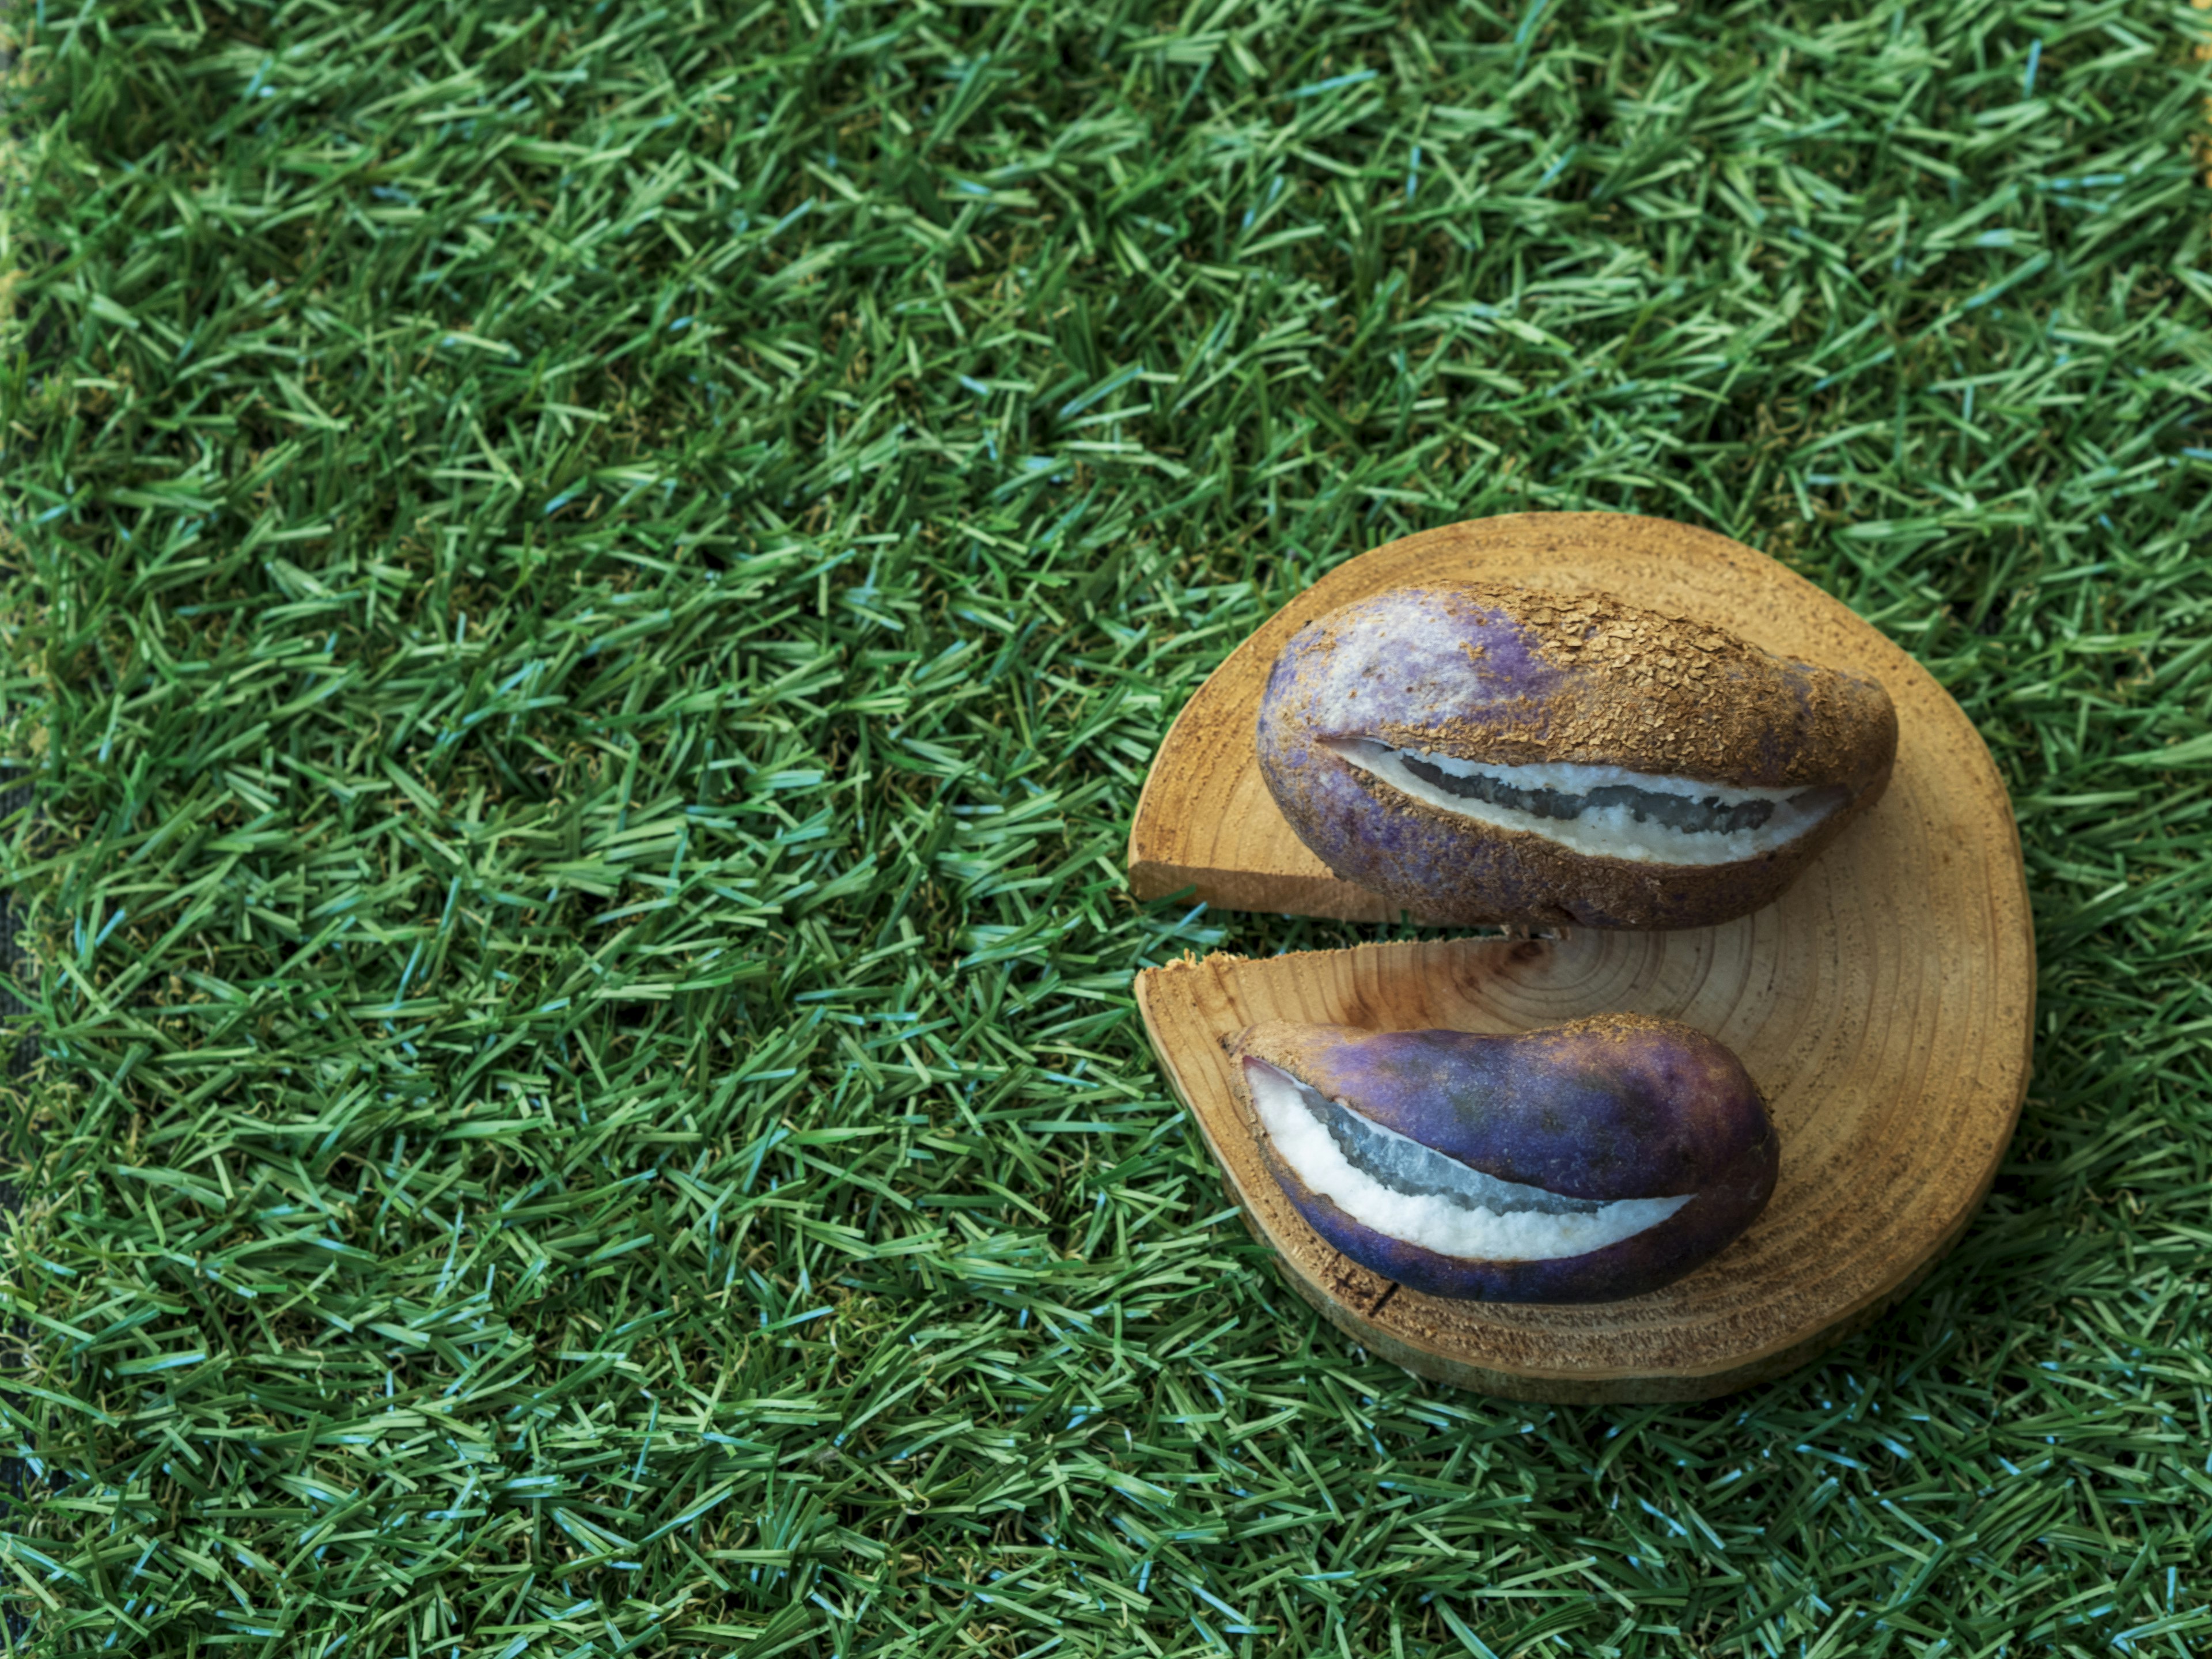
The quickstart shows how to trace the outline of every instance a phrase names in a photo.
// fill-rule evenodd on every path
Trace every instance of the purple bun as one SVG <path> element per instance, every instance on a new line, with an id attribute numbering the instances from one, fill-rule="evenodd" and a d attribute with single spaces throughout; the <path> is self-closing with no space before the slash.
<path id="1" fill-rule="evenodd" d="M 1277 659 L 1263 694 L 1255 738 L 1262 776 L 1292 830 L 1338 877 L 1382 894 L 1427 921 L 1656 929 L 1714 925 L 1766 905 L 1887 786 L 1898 741 L 1895 711 L 1881 685 L 1856 675 L 1774 658 L 1705 623 L 1637 609 L 1602 593 L 1556 595 L 1504 586 L 1440 583 L 1389 590 L 1340 608 L 1299 629 Z M 1618 772 L 1571 786 L 1528 776 L 1562 769 Z M 1408 781 L 1407 764 L 1426 769 L 1427 781 Z"/>
<path id="2" fill-rule="evenodd" d="M 1620 1014 L 1510 1036 L 1439 1030 L 1375 1033 L 1348 1027 L 1264 1024 L 1230 1039 L 1239 1093 L 1260 1125 L 1262 1158 L 1294 1207 L 1324 1240 L 1360 1265 L 1431 1296 L 1486 1301 L 1577 1303 L 1620 1299 L 1656 1289 L 1690 1272 L 1740 1236 L 1766 1205 L 1778 1174 L 1779 1141 L 1757 1087 L 1729 1049 L 1687 1025 Z M 1570 1254 L 1455 1255 L 1376 1224 L 1402 1226 L 1410 1203 L 1434 1218 L 1439 1203 L 1467 1211 L 1475 1200 L 1449 1196 L 1453 1171 L 1462 1168 L 1500 1183 L 1501 1202 L 1552 1206 L 1587 1228 L 1634 1227 L 1625 1235 Z M 1313 1176 L 1279 1145 L 1261 1100 L 1272 1073 L 1304 1088 L 1306 1106 L 1359 1171 L 1361 1157 L 1411 1158 L 1367 1188 L 1320 1191 L 1343 1171 Z M 1381 1192 L 1388 1213 L 1358 1217 L 1349 1206 Z M 1543 1210 L 1520 1215 L 1535 1227 L 1559 1225 Z"/>

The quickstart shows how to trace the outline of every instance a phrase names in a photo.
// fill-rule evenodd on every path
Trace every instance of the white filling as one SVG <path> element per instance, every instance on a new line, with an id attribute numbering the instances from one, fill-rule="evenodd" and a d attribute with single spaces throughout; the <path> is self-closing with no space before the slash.
<path id="1" fill-rule="evenodd" d="M 1780 848 L 1822 821 L 1843 799 L 1841 791 L 1815 788 L 1735 787 L 1690 779 L 1641 773 L 1617 767 L 1556 763 L 1511 765 L 1470 762 L 1420 750 L 1401 750 L 1372 739 L 1352 738 L 1328 744 L 1339 757 L 1433 807 L 1500 829 L 1534 833 L 1582 854 L 1674 865 L 1705 866 L 1734 863 Z M 1589 805 L 1573 817 L 1553 817 L 1482 799 L 1456 795 L 1407 769 L 1407 756 L 1453 776 L 1489 778 L 1516 791 L 1549 790 L 1572 796 L 1621 787 L 1728 807 L 1752 802 L 1772 802 L 1773 812 L 1759 826 L 1735 830 L 1681 828 L 1638 817 L 1629 805 Z"/>
<path id="2" fill-rule="evenodd" d="M 1451 1257 L 1497 1261 L 1539 1260 L 1577 1255 L 1622 1241 L 1666 1220 L 1695 1194 L 1592 1203 L 1489 1176 L 1366 1119 L 1358 1119 L 1358 1138 L 1387 1137 L 1394 1166 L 1421 1169 L 1425 1183 L 1450 1187 L 1461 1198 L 1399 1190 L 1351 1162 L 1315 1109 L 1330 1109 L 1324 1097 L 1276 1067 L 1247 1059 L 1244 1072 L 1257 1114 L 1276 1151 L 1310 1190 L 1327 1197 L 1352 1218 L 1378 1233 Z"/>

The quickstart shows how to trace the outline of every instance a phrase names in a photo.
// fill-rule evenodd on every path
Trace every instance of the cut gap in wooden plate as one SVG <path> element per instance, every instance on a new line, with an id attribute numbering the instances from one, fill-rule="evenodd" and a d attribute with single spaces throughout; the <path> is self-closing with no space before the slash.
<path id="1" fill-rule="evenodd" d="M 1964 1231 L 2008 1141 L 2028 1077 L 2035 970 L 2023 872 L 2009 801 L 1978 733 L 1926 672 L 1845 608 L 1773 562 L 1725 538 L 1662 521 L 1605 514 L 1487 520 L 1412 536 L 1351 561 L 1285 607 L 1210 678 L 1175 725 L 1149 776 L 1131 840 L 1132 884 L 1146 897 L 1190 887 L 1212 905 L 1381 921 L 1393 914 L 1386 900 L 1338 881 L 1290 834 L 1258 776 L 1251 736 L 1265 672 L 1290 633 L 1314 616 L 1382 587 L 1443 577 L 1605 589 L 1633 604 L 1704 616 L 1772 652 L 1874 674 L 1899 709 L 1899 753 L 1889 791 L 1771 907 L 1721 927 L 1660 933 L 1577 932 L 1549 940 L 1401 943 L 1251 961 L 1222 955 L 1139 973 L 1136 994 L 1155 1053 L 1223 1168 L 1230 1189 L 1299 1291 L 1370 1350 L 1427 1376 L 1489 1393 L 1548 1401 L 1703 1399 L 1787 1372 L 1864 1325 L 1916 1282 Z M 1613 1010 L 1680 1018 L 1733 1048 L 1765 1092 L 1784 1137 L 1782 1178 L 1771 1206 L 1744 1238 L 1674 1286 L 1626 1302 L 1572 1307 L 1505 1306 L 1431 1299 L 1380 1279 L 1330 1250 L 1287 1205 L 1259 1161 L 1254 1127 L 1232 1095 L 1221 1036 L 1272 1018 L 1396 1029 L 1523 1030 Z"/>

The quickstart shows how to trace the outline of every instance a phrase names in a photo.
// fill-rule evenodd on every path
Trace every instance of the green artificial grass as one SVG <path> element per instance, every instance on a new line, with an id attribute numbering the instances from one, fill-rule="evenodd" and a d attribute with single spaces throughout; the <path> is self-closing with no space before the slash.
<path id="1" fill-rule="evenodd" d="M 644 6 L 20 2 L 5 229 L 6 747 L 37 787 L 0 872 L 27 913 L 39 1071 L 5 1092 L 25 1209 L 5 1240 L 5 1310 L 28 1350 L 3 1406 L 25 1485 L 0 1525 L 12 1650 L 48 1656 L 1179 1655 L 2196 1655 L 2212 1648 L 2212 1108 L 2206 1097 L 2212 826 L 2212 198 L 2194 176 L 2204 84 L 2184 8 L 2034 1 L 1384 6 L 1303 0 Z M 1269 610 L 1340 559 L 1415 527 L 1528 508 L 1633 509 L 1721 530 L 1792 563 L 1917 653 L 1979 723 L 2016 797 L 2039 923 L 2036 1079 L 2010 1158 L 1963 1244 L 1897 1311 L 1790 1380 L 1700 1407 L 1516 1407 L 1411 1379 L 1318 1323 L 1247 1235 L 1142 1044 L 1129 975 L 1187 950 L 1328 946 L 1381 931 L 1134 903 L 1120 860 L 1143 768 L 1186 696 Z"/>

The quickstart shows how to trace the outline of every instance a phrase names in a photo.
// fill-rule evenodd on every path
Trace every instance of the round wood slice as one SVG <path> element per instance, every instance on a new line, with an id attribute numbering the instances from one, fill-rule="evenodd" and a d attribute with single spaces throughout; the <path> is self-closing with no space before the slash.
<path id="1" fill-rule="evenodd" d="M 1176 723 L 1149 775 L 1131 838 L 1132 884 L 1146 897 L 1187 888 L 1220 907 L 1382 921 L 1388 902 L 1337 880 L 1294 838 L 1258 776 L 1252 738 L 1264 676 L 1287 636 L 1308 619 L 1370 592 L 1422 579 L 1504 580 L 1550 589 L 1601 588 L 1637 605 L 1705 617 L 1772 652 L 1875 675 L 1898 706 L 1901 744 L 1890 788 L 1773 906 L 1719 928 L 1648 933 L 1576 931 L 1556 938 L 1387 944 L 1251 961 L 1223 954 L 1139 973 L 1136 994 L 1152 1043 L 1176 1093 L 1198 1121 L 1236 1199 L 1301 1294 L 1368 1349 L 1420 1374 L 1484 1392 L 1551 1402 L 1707 1399 L 1790 1371 L 1865 1325 L 1912 1285 L 1966 1229 L 2010 1137 L 2028 1077 L 2034 988 L 2033 946 L 2017 835 L 2006 793 L 1984 745 L 1958 706 L 1916 662 L 1834 600 L 1768 559 L 1718 535 L 1647 518 L 1594 514 L 1517 515 L 1449 526 L 1399 540 L 1347 562 L 1283 608 L 1206 683 Z M 1659 1292 L 1617 1303 L 1553 1307 L 1455 1302 L 1425 1297 L 1357 1267 L 1323 1243 L 1291 1209 L 1259 1161 L 1255 1126 L 1232 1094 L 1223 1036 L 1265 1019 L 1511 1032 L 1614 1010 L 1685 1020 L 1734 1048 L 1764 1091 L 1783 1136 L 1782 1178 L 1769 1208 L 1747 1234 L 1704 1267 Z"/>

